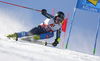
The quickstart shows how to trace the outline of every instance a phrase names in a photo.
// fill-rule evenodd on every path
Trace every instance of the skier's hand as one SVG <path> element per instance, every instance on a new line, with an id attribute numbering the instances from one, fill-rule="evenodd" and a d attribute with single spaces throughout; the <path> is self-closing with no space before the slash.
<path id="1" fill-rule="evenodd" d="M 48 12 L 47 11 L 46 9 L 42 9 L 41 14 L 44 15 Z"/>
<path id="2" fill-rule="evenodd" d="M 60 43 L 57 41 L 57 39 L 55 39 L 55 41 L 51 44 L 55 47 L 58 46 L 56 45 Z"/>

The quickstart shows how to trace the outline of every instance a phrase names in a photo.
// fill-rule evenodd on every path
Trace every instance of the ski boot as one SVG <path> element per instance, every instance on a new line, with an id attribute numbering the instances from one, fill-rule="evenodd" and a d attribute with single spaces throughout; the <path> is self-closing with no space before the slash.
<path id="1" fill-rule="evenodd" d="M 10 34 L 6 36 L 10 39 L 11 38 L 12 38 L 16 41 L 18 41 L 18 33 L 13 33 L 15 34 Z"/>
<path id="2" fill-rule="evenodd" d="M 40 36 L 38 35 L 34 36 L 33 35 L 32 39 L 37 40 L 41 39 L 40 38 Z"/>
<path id="3" fill-rule="evenodd" d="M 44 46 L 47 46 L 47 42 L 45 40 L 43 43 Z"/>

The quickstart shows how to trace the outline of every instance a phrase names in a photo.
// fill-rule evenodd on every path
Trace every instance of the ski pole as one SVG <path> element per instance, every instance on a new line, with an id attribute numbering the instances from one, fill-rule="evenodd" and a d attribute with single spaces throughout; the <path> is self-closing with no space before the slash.
<path id="1" fill-rule="evenodd" d="M 2 1 L 0 1 L 2 3 L 3 3 L 15 6 L 28 9 L 40 12 L 42 11 L 35 9 L 27 7 L 14 4 Z"/>
<path id="2" fill-rule="evenodd" d="M 52 43 L 50 43 L 44 42 L 44 45 L 47 46 L 48 44 L 52 45 Z"/>
<path id="3" fill-rule="evenodd" d="M 51 43 L 46 43 L 51 45 L 53 44 Z"/>

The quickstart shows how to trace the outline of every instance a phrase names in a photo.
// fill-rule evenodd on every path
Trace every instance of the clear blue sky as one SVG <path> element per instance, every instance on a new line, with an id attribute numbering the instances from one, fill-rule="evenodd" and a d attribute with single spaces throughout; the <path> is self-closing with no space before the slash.
<path id="1" fill-rule="evenodd" d="M 76 12 L 75 16 L 72 30 L 69 42 L 68 49 L 81 52 L 89 54 L 92 54 L 94 46 L 95 39 L 97 27 L 98 22 L 99 18 L 99 16 L 100 14 L 86 11 L 81 10 L 77 9 L 76 8 Z M 73 14 L 74 9 L 76 2 L 76 0 L 8 0 L 10 1 L 6 0 L 0 0 L 3 1 L 11 3 L 20 5 L 28 7 L 35 9 L 41 10 L 43 9 L 47 9 L 48 14 L 49 13 L 52 13 L 53 8 L 55 8 L 55 12 L 54 15 L 57 11 L 61 11 L 65 13 L 65 18 L 67 14 L 67 11 L 69 11 L 69 17 L 67 27 L 66 33 L 65 44 L 66 44 L 67 39 L 69 32 L 71 22 Z M 46 19 L 45 17 L 41 15 L 41 13 L 34 11 L 22 8 L 9 5 L 1 3 L 0 4 L 0 9 L 2 9 L 6 12 L 4 13 L 8 12 L 6 13 L 10 12 L 13 17 L 16 17 L 16 19 L 19 19 L 20 23 L 23 23 L 24 21 L 24 24 L 27 28 L 28 26 L 28 29 L 24 31 L 28 31 L 32 28 L 38 25 Z M 100 48 L 99 49 L 100 45 L 100 32 L 99 30 L 99 35 L 97 40 L 98 40 L 97 42 L 96 55 L 100 56 L 100 52 L 99 54 Z M 54 38 L 49 39 L 48 41 L 52 41 L 51 40 L 53 41 L 55 39 L 55 35 Z M 61 40 L 59 46 L 61 47 L 62 42 Z M 62 39 L 63 37 L 63 31 L 61 37 Z"/>

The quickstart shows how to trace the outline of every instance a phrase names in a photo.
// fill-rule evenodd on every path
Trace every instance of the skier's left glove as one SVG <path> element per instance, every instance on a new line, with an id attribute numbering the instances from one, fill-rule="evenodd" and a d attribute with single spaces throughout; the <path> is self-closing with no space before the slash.
<path id="1" fill-rule="evenodd" d="M 41 14 L 43 15 L 47 14 L 47 10 L 46 9 L 42 9 Z"/>
<path id="2" fill-rule="evenodd" d="M 56 38 L 54 42 L 52 44 L 55 48 L 57 45 L 58 43 L 59 45 L 60 38 Z"/>

